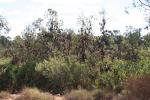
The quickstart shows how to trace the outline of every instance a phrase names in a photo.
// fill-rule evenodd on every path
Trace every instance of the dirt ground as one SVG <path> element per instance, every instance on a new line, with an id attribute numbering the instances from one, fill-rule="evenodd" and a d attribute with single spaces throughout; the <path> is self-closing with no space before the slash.
<path id="1" fill-rule="evenodd" d="M 3 100 L 14 100 L 22 95 L 18 94 L 13 94 L 9 97 L 11 98 L 5 99 L 0 99 Z M 63 96 L 53 96 L 53 100 L 65 100 Z"/>

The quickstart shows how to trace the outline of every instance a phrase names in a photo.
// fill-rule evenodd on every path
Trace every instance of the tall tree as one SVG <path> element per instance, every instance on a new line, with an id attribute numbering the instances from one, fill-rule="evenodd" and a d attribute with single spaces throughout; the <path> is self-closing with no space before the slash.
<path id="1" fill-rule="evenodd" d="M 4 17 L 0 16 L 0 33 L 8 33 L 10 30 L 9 26 L 8 28 L 8 23 Z"/>
<path id="2" fill-rule="evenodd" d="M 58 20 L 58 15 L 57 11 L 50 9 L 48 9 L 45 15 L 45 16 L 47 19 L 47 25 L 48 29 L 50 32 L 53 31 L 60 31 L 60 26 L 64 23 L 60 20 Z"/>
<path id="3" fill-rule="evenodd" d="M 78 55 L 80 59 L 80 61 L 83 61 L 84 62 L 87 57 L 86 51 L 87 52 L 92 50 L 89 50 L 93 48 L 91 48 L 92 44 L 91 46 L 91 40 L 93 36 L 93 27 L 92 26 L 94 18 L 93 16 L 87 17 L 81 16 L 83 17 L 79 17 L 78 20 L 78 22 L 81 27 L 79 31 L 80 35 L 79 34 L 79 39 L 77 49 Z"/>
<path id="4" fill-rule="evenodd" d="M 100 33 L 101 37 L 100 35 L 98 42 L 98 46 L 100 50 L 100 51 L 102 62 L 105 57 L 106 53 L 107 49 L 106 51 L 107 47 L 110 47 L 110 37 L 112 34 L 112 32 L 111 31 L 106 29 L 107 20 L 105 15 L 106 15 L 105 11 L 102 11 L 101 13 L 102 17 L 102 21 L 98 24 L 100 24 Z"/>
<path id="5" fill-rule="evenodd" d="M 138 5 L 144 8 L 145 10 L 150 11 L 150 0 L 134 0 L 134 4 L 137 5 Z"/>
<path id="6" fill-rule="evenodd" d="M 135 61 L 139 59 L 138 53 L 142 45 L 143 40 L 142 42 L 141 31 L 141 29 L 134 29 L 131 27 L 130 27 L 127 32 L 126 36 L 127 42 L 127 46 L 126 53 L 127 51 L 126 59 L 129 60 Z"/>
<path id="7" fill-rule="evenodd" d="M 148 23 L 148 25 L 144 28 L 148 30 L 150 26 L 150 0 L 134 0 L 133 4 L 135 8 L 136 7 L 140 7 L 140 10 L 142 8 L 144 13 L 146 16 L 146 18 L 145 18 Z"/>

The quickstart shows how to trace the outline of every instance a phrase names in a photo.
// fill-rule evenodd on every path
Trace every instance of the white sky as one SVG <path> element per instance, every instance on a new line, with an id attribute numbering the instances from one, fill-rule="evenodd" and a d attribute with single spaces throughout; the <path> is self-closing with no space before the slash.
<path id="1" fill-rule="evenodd" d="M 77 24 L 77 20 L 78 16 L 83 15 L 88 16 L 92 15 L 95 17 L 100 17 L 99 12 L 103 9 L 105 9 L 107 13 L 107 18 L 109 18 L 107 27 L 110 29 L 119 29 L 123 32 L 125 30 L 125 26 L 130 25 L 138 28 L 139 27 L 143 27 L 145 23 L 144 22 L 144 15 L 138 11 L 134 9 L 130 9 L 130 13 L 129 15 L 124 12 L 124 8 L 131 4 L 131 0 L 0 0 L 0 15 L 4 16 L 8 21 L 10 23 L 11 29 L 10 33 L 8 35 L 12 37 L 13 37 L 20 34 L 24 30 L 26 25 L 30 24 L 35 20 L 40 17 L 43 17 L 45 12 L 48 8 L 50 8 L 57 11 L 59 16 L 64 22 L 64 28 L 71 28 L 76 30 L 78 29 Z M 98 23 L 96 23 L 97 25 L 94 25 L 95 29 L 96 30 L 98 30 Z M 95 34 L 100 34 L 96 31 Z"/>

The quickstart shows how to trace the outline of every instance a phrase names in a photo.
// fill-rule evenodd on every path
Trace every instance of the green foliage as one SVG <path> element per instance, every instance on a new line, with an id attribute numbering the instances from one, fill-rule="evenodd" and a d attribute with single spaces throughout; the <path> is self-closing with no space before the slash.
<path id="1" fill-rule="evenodd" d="M 38 74 L 36 77 L 35 64 L 34 62 L 29 62 L 27 63 L 21 67 L 16 69 L 18 69 L 18 72 L 16 74 L 17 81 L 17 85 L 21 87 L 24 86 L 34 86 L 36 84 L 35 79 L 37 76 L 38 78 Z"/>
<path id="2" fill-rule="evenodd" d="M 2 64 L 1 62 L 0 69 L 0 89 L 4 90 L 5 89 L 10 89 L 11 92 L 13 92 L 18 89 L 22 88 L 24 86 L 32 86 L 36 85 L 36 76 L 38 79 L 38 75 L 35 70 L 35 63 L 31 62 L 29 62 L 23 66 L 19 66 L 19 67 L 15 65 L 13 65 L 9 62 L 11 61 L 10 58 L 6 58 L 4 59 L 4 58 L 0 60 L 4 62 Z"/>
<path id="3" fill-rule="evenodd" d="M 116 90 L 118 92 L 119 92 L 123 89 L 123 85 L 125 84 L 123 84 L 129 76 L 136 75 L 146 75 L 150 73 L 150 69 L 149 71 L 150 66 L 150 62 L 145 60 L 142 60 L 138 62 L 131 62 L 121 61 L 118 60 L 111 63 L 112 67 L 110 71 L 100 73 L 99 76 L 100 81 L 98 82 L 100 82 L 100 86 L 103 87 L 104 87 Z"/>
<path id="4" fill-rule="evenodd" d="M 92 74 L 93 74 L 89 67 L 85 64 L 83 64 L 79 63 L 76 59 L 72 58 L 65 58 L 67 59 L 60 57 L 55 57 L 53 58 L 49 58 L 49 60 L 45 60 L 41 63 L 37 64 L 36 69 L 37 71 L 42 73 L 44 76 L 48 78 L 50 83 L 52 92 L 62 92 L 67 89 L 69 90 L 73 88 L 80 88 L 78 87 L 85 88 L 91 88 L 91 83 L 93 79 L 92 78 Z"/>
<path id="5" fill-rule="evenodd" d="M 1 86 L 0 84 L 0 89 L 7 89 L 7 88 L 11 90 L 13 90 L 17 83 L 15 82 L 17 82 L 15 73 L 17 73 L 17 67 L 13 65 L 9 64 L 4 64 L 6 65 L 1 65 L 1 69 L 3 70 L 1 74 L 0 75 L 0 82 Z"/>
<path id="6" fill-rule="evenodd" d="M 0 58 L 0 65 L 9 64 L 11 62 L 11 58 Z"/>

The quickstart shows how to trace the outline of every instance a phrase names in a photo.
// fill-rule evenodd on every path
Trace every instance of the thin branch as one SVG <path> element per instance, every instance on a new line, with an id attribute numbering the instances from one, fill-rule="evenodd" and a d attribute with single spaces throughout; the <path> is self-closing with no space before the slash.
<path id="1" fill-rule="evenodd" d="M 139 1 L 141 4 L 150 8 L 150 5 L 145 3 L 140 0 Z"/>

